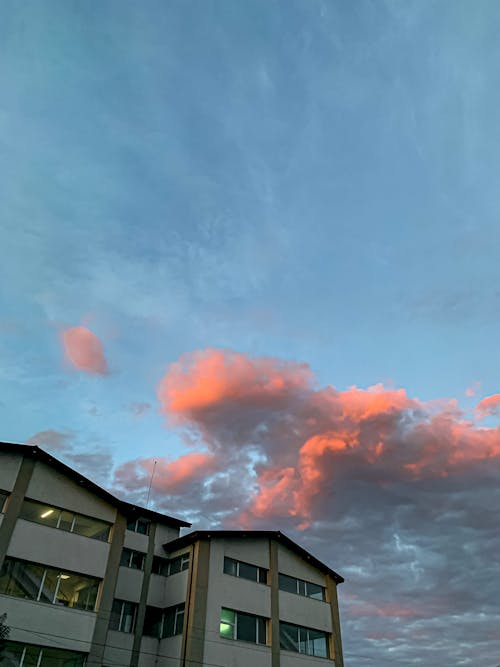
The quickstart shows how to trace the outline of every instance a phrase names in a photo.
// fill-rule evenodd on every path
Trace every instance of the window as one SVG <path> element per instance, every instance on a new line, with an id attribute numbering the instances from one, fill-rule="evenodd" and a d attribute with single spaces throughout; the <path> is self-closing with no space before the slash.
<path id="1" fill-rule="evenodd" d="M 182 634 L 184 621 L 185 603 L 164 609 L 156 607 L 148 606 L 146 608 L 143 635 L 159 638 L 165 638 L 177 635 Z"/>
<path id="2" fill-rule="evenodd" d="M 314 583 L 302 580 L 280 573 L 279 576 L 279 589 L 285 591 L 323 601 L 325 600 L 325 589 L 324 587 Z"/>
<path id="3" fill-rule="evenodd" d="M 109 523 L 96 519 L 58 508 L 31 500 L 24 500 L 20 514 L 20 518 L 81 535 L 103 541 L 108 541 L 111 527 Z"/>
<path id="4" fill-rule="evenodd" d="M 136 603 L 114 599 L 110 618 L 109 629 L 127 633 L 131 633 L 134 632 L 138 606 Z"/>
<path id="5" fill-rule="evenodd" d="M 243 562 L 228 557 L 224 557 L 224 573 L 257 582 L 267 584 L 267 569 Z"/>
<path id="6" fill-rule="evenodd" d="M 85 663 L 85 654 L 72 651 L 29 645 L 7 641 L 3 656 L 6 661 L 6 666 L 11 667 L 27 667 L 31 666 L 44 667 L 82 667 Z"/>
<path id="7" fill-rule="evenodd" d="M 100 579 L 65 571 L 7 557 L 0 572 L 0 593 L 12 596 L 88 611 L 95 611 Z"/>
<path id="8" fill-rule="evenodd" d="M 136 518 L 138 519 L 133 519 L 128 522 L 127 526 L 127 530 L 145 535 L 149 535 L 149 527 L 150 523 L 147 519 L 141 518 Z"/>
<path id="9" fill-rule="evenodd" d="M 328 634 L 324 632 L 286 623 L 280 622 L 280 649 L 292 651 L 314 656 L 327 658 L 329 657 L 328 642 Z"/>
<path id="10" fill-rule="evenodd" d="M 266 619 L 262 617 L 249 614 L 233 610 L 222 608 L 221 612 L 220 629 L 220 637 L 227 639 L 233 639 L 261 644 L 266 644 Z"/>
<path id="11" fill-rule="evenodd" d="M 120 565 L 126 567 L 134 569 L 143 570 L 144 568 L 145 554 L 127 548 L 123 548 L 121 558 Z"/>
<path id="12" fill-rule="evenodd" d="M 189 562 L 190 558 L 189 553 L 186 552 L 180 556 L 169 560 L 164 558 L 155 556 L 153 559 L 152 573 L 164 576 L 169 576 L 188 569 L 189 567 Z"/>
<path id="13" fill-rule="evenodd" d="M 9 494 L 6 492 L 0 490 L 0 512 L 1 514 L 4 510 L 5 502 Z"/>
<path id="14" fill-rule="evenodd" d="M 183 629 L 185 605 L 184 603 L 165 609 L 163 619 L 163 627 L 161 637 L 164 638 L 182 634 Z"/>

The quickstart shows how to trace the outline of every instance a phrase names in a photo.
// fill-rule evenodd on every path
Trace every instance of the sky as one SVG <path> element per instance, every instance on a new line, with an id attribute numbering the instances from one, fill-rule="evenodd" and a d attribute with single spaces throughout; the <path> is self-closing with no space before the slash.
<path id="1" fill-rule="evenodd" d="M 0 440 L 35 443 L 123 498 L 145 504 L 153 470 L 150 506 L 192 522 L 194 527 L 280 529 L 345 576 L 339 594 L 346 667 L 495 667 L 500 664 L 500 609 L 498 603 L 500 432 L 499 279 L 500 5 L 494 1 L 190 0 L 154 1 L 3 0 L 0 15 Z"/>

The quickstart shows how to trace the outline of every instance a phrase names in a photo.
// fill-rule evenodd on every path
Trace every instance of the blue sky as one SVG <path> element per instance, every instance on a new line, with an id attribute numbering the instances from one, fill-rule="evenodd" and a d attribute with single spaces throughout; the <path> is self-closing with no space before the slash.
<path id="1" fill-rule="evenodd" d="M 47 430 L 64 435 L 75 453 L 106 452 L 113 467 L 141 457 L 179 457 L 185 449 L 179 429 L 166 427 L 156 390 L 169 365 L 185 353 L 207 349 L 230 349 L 252 358 L 267 357 L 309 363 L 320 386 L 365 388 L 378 383 L 401 388 L 422 401 L 452 397 L 467 412 L 483 397 L 497 392 L 500 358 L 494 351 L 499 334 L 498 225 L 500 152 L 498 2 L 292 0 L 128 2 L 6 2 L 0 8 L 0 246 L 3 250 L 0 292 L 0 410 L 3 440 L 21 442 Z M 105 377 L 79 372 L 64 359 L 60 331 L 80 325 L 88 327 L 102 341 L 110 373 Z M 367 644 L 361 653 L 386 657 L 365 664 L 389 664 L 391 654 Z M 469 664 L 478 647 L 467 647 L 448 664 Z M 411 645 L 395 664 L 418 664 L 418 650 Z M 351 649 L 366 629 L 352 626 L 346 640 Z M 135 404 L 151 406 L 138 416 Z"/>

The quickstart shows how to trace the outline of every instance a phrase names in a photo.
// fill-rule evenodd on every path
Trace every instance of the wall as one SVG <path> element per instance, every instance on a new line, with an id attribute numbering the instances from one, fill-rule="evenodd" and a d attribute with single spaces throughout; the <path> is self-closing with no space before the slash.
<path id="1" fill-rule="evenodd" d="M 22 459 L 20 455 L 1 452 L 0 479 L 0 490 L 8 491 L 12 491 L 15 483 Z"/>
<path id="2" fill-rule="evenodd" d="M 37 460 L 33 474 L 26 493 L 26 497 L 96 518 L 113 523 L 116 517 L 116 509 L 110 504 L 101 499 L 92 492 L 44 463 Z"/>

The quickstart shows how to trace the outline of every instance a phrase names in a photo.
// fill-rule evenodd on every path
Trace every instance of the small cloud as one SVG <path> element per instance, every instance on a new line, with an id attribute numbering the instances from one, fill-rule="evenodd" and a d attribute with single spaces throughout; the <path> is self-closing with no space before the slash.
<path id="1" fill-rule="evenodd" d="M 500 413 L 500 394 L 494 394 L 483 399 L 477 404 L 476 409 L 476 413 L 479 419 L 482 419 L 488 416 L 496 415 Z"/>
<path id="2" fill-rule="evenodd" d="M 135 416 L 140 417 L 144 416 L 152 407 L 152 404 L 145 402 L 132 402 L 127 406 L 127 410 Z"/>
<path id="3" fill-rule="evenodd" d="M 64 451 L 72 448 L 71 442 L 73 435 L 68 432 L 62 432 L 52 429 L 48 429 L 43 431 L 38 432 L 26 440 L 26 444 L 30 444 L 44 448 L 48 448 L 55 451 Z"/>
<path id="4" fill-rule="evenodd" d="M 108 373 L 107 363 L 104 354 L 103 346 L 100 340 L 94 333 L 84 326 L 78 326 L 65 329 L 61 332 L 61 338 L 66 358 L 77 369 L 90 374 L 97 374 L 104 375 Z"/>
<path id="5" fill-rule="evenodd" d="M 465 395 L 468 397 L 472 397 L 476 395 L 479 390 L 481 386 L 481 382 L 479 381 L 474 381 L 465 391 Z"/>

